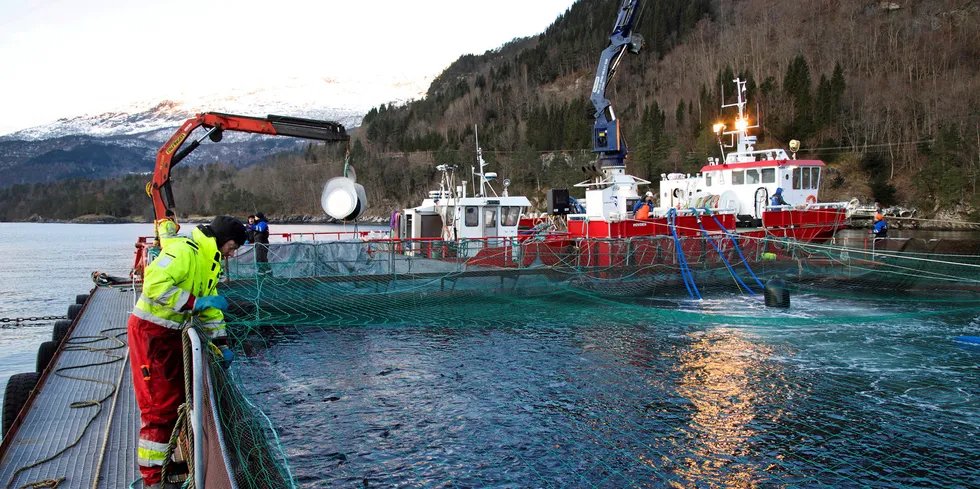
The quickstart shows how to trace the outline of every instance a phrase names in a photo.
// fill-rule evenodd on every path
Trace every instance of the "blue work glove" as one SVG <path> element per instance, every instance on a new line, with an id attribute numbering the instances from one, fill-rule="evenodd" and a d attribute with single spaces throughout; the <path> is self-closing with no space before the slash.
<path id="1" fill-rule="evenodd" d="M 222 367 L 226 369 L 230 367 L 236 356 L 234 352 L 226 345 L 220 345 L 219 348 L 222 357 L 220 361 L 222 366 Z"/>
<path id="2" fill-rule="evenodd" d="M 209 307 L 215 308 L 220 310 L 223 312 L 227 311 L 228 307 L 228 302 L 223 296 L 218 295 L 214 296 L 205 296 L 196 298 L 193 309 L 195 312 L 199 312 Z"/>

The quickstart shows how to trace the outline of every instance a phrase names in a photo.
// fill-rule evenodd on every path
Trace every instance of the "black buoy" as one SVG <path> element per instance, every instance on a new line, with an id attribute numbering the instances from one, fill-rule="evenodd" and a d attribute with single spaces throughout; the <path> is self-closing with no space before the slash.
<path id="1" fill-rule="evenodd" d="M 786 308 L 790 307 L 790 293 L 786 285 L 785 281 L 778 277 L 774 277 L 765 283 L 764 297 L 765 295 L 765 305 L 768 307 L 775 307 Z"/>

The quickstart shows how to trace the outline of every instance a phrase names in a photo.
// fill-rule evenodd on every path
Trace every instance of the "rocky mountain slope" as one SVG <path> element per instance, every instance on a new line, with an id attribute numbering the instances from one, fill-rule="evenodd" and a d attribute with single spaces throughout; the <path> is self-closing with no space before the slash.
<path id="1" fill-rule="evenodd" d="M 157 150 L 185 120 L 200 112 L 208 111 L 257 116 L 272 114 L 336 121 L 350 128 L 357 126 L 369 108 L 380 103 L 398 103 L 422 97 L 425 80 L 400 80 L 395 78 L 386 80 L 323 79 L 309 80 L 293 80 L 256 89 L 173 100 L 142 102 L 100 114 L 66 117 L 45 125 L 28 128 L 0 137 L 0 188 L 23 183 L 52 182 L 67 178 L 104 178 L 151 171 Z M 243 167 L 277 152 L 296 150 L 305 144 L 302 140 L 229 133 L 220 145 L 204 145 L 185 161 L 190 164 L 219 161 Z"/>

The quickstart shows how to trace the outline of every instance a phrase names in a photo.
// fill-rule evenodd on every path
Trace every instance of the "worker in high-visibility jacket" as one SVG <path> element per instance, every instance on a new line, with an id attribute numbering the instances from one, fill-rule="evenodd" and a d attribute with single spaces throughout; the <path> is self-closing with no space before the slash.
<path id="1" fill-rule="evenodd" d="M 176 220 L 173 210 L 167 209 L 164 219 L 157 220 L 155 223 L 155 236 L 160 247 L 162 248 L 174 241 L 174 238 L 177 238 L 180 227 Z"/>
<path id="2" fill-rule="evenodd" d="M 161 472 L 171 436 L 178 417 L 178 407 L 185 401 L 181 329 L 192 316 L 197 316 L 204 331 L 221 354 L 219 360 L 228 366 L 235 356 L 227 344 L 223 314 L 228 302 L 216 291 L 223 258 L 230 257 L 246 240 L 245 226 L 231 216 L 218 216 L 207 225 L 200 225 L 192 231 L 190 238 L 177 237 L 164 248 L 159 256 L 145 269 L 142 293 L 129 319 L 128 334 L 135 393 L 141 412 L 141 424 L 137 457 L 145 487 L 156 489 L 179 487 L 176 481 L 161 481 Z M 168 475 L 186 473 L 186 464 L 170 463 Z"/>

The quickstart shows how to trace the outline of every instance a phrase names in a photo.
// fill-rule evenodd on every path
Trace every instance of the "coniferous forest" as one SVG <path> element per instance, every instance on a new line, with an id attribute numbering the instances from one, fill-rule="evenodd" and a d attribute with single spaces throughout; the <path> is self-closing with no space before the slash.
<path id="1" fill-rule="evenodd" d="M 791 138 L 803 142 L 799 157 L 822 159 L 830 166 L 821 188 L 821 200 L 849 199 L 917 207 L 922 215 L 980 217 L 980 3 L 968 0 L 926 0 L 905 3 L 828 0 L 662 0 L 645 2 L 637 30 L 648 43 L 642 54 L 626 57 L 607 91 L 630 147 L 629 171 L 656 183 L 667 172 L 695 173 L 709 157 L 721 156 L 711 126 L 723 119 L 720 104 L 734 102 L 734 77 L 746 79 L 750 121 L 760 124 L 758 149 L 787 146 Z M 590 149 L 592 106 L 588 99 L 601 50 L 607 45 L 619 0 L 579 0 L 539 36 L 514 40 L 480 55 L 463 55 L 433 80 L 425 98 L 402 105 L 383 104 L 371 110 L 353 133 L 351 161 L 367 191 L 373 215 L 386 215 L 391 209 L 416 204 L 436 183 L 435 164 L 458 164 L 464 171 L 475 164 L 476 135 L 491 169 L 514 183 L 510 189 L 540 203 L 549 187 L 568 187 L 584 179 L 580 168 L 595 161 Z M 175 170 L 173 181 L 180 214 L 250 213 L 260 209 L 271 215 L 319 215 L 319 193 L 326 180 L 341 173 L 345 148 L 309 144 L 304 151 L 279 155 L 245 169 L 218 163 Z M 67 180 L 50 184 L 18 185 L 0 191 L 0 220 L 23 220 L 33 215 L 64 220 L 80 215 L 149 216 L 150 204 L 143 190 L 148 175 L 135 175 L 111 180 Z"/>

